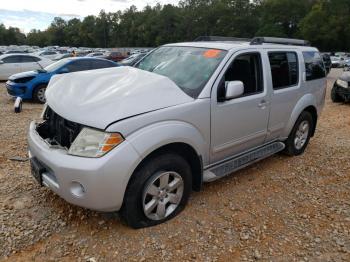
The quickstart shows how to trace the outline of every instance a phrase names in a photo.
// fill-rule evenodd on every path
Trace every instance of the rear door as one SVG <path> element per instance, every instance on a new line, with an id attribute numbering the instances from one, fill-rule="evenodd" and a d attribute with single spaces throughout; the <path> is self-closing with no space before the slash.
<path id="1" fill-rule="evenodd" d="M 39 69 L 43 69 L 42 68 L 38 62 L 36 62 L 40 59 L 32 56 L 27 55 L 29 56 L 21 56 L 21 60 L 20 67 L 22 72 L 26 71 L 30 71 Z"/>
<path id="2" fill-rule="evenodd" d="M 300 87 L 302 83 L 301 72 L 302 65 L 301 61 L 303 60 L 299 51 L 289 50 L 268 50 L 267 54 L 269 61 L 269 70 L 268 75 L 270 76 L 269 85 L 272 90 L 271 101 L 270 119 L 269 120 L 267 142 L 280 138 L 283 133 L 285 128 L 288 123 L 293 110 L 301 95 Z"/>

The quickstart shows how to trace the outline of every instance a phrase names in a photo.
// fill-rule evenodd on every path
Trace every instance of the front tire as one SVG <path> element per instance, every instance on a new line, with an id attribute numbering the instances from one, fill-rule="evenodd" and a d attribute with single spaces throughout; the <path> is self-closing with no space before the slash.
<path id="1" fill-rule="evenodd" d="M 331 100 L 335 103 L 345 102 L 344 101 L 344 99 L 337 93 L 337 89 L 338 89 L 336 85 L 334 85 L 331 91 Z"/>
<path id="2" fill-rule="evenodd" d="M 177 154 L 169 153 L 155 156 L 149 159 L 138 168 L 133 175 L 130 181 L 125 194 L 123 205 L 120 211 L 120 215 L 126 224 L 134 228 L 139 228 L 148 227 L 160 224 L 171 219 L 180 213 L 184 208 L 188 201 L 192 188 L 192 182 L 191 169 L 187 161 Z"/>
<path id="3" fill-rule="evenodd" d="M 33 99 L 37 102 L 43 104 L 46 102 L 45 92 L 47 87 L 47 85 L 46 84 L 42 84 L 38 86 L 37 86 L 34 91 L 33 94 Z"/>
<path id="4" fill-rule="evenodd" d="M 314 131 L 314 123 L 312 115 L 309 112 L 306 111 L 302 112 L 295 124 L 288 138 L 285 142 L 286 147 L 285 148 L 284 152 L 288 155 L 293 156 L 297 156 L 303 154 L 308 144 L 311 137 L 312 131 L 313 129 Z"/>

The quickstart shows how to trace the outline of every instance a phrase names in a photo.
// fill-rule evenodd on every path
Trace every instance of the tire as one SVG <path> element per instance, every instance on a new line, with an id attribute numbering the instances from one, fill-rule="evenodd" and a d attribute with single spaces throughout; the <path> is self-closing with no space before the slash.
<path id="1" fill-rule="evenodd" d="M 301 114 L 297 120 L 288 138 L 285 142 L 285 146 L 284 153 L 291 156 L 297 156 L 303 154 L 308 144 L 311 137 L 312 131 L 315 127 L 314 128 L 314 123 L 312 115 L 309 112 L 305 111 L 301 113 Z M 303 128 L 305 132 L 303 134 L 302 132 Z M 306 128 L 306 124 L 307 126 L 307 131 Z"/>
<path id="2" fill-rule="evenodd" d="M 160 224 L 171 219 L 180 213 L 184 208 L 188 201 L 192 188 L 192 178 L 190 165 L 179 155 L 171 153 L 163 153 L 165 154 L 154 156 L 137 168 L 128 184 L 124 198 L 123 206 L 120 211 L 121 218 L 125 221 L 127 225 L 135 229 L 153 226 Z M 164 187 L 164 185 L 173 185 L 173 189 L 177 185 L 176 190 L 169 190 L 169 187 Z M 169 174 L 168 183 L 165 183 L 167 177 L 166 174 Z M 146 210 L 147 205 L 154 208 L 149 208 L 147 213 Z M 161 186 L 160 177 L 164 183 Z M 165 207 L 165 213 L 163 207 Z"/>
<path id="3" fill-rule="evenodd" d="M 42 85 L 38 85 L 35 89 L 33 93 L 33 99 L 37 102 L 43 104 L 46 102 L 45 93 L 45 89 L 46 91 L 47 85 L 45 84 L 40 84 Z"/>
<path id="4" fill-rule="evenodd" d="M 335 103 L 345 102 L 344 101 L 344 100 L 337 92 L 337 87 L 338 86 L 334 85 L 331 91 L 331 100 Z"/>

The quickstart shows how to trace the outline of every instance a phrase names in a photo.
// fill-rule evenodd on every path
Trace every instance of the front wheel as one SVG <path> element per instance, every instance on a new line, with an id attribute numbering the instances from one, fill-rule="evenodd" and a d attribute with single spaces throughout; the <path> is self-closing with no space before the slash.
<path id="1" fill-rule="evenodd" d="M 44 104 L 46 101 L 45 90 L 46 92 L 47 85 L 43 84 L 38 86 L 37 86 L 34 91 L 33 94 L 33 99 L 37 102 Z"/>
<path id="2" fill-rule="evenodd" d="M 285 142 L 286 147 L 284 151 L 287 154 L 291 156 L 297 156 L 303 154 L 308 144 L 311 137 L 312 131 L 314 128 L 314 123 L 312 115 L 309 112 L 306 111 L 302 112 L 295 124 L 288 138 Z"/>
<path id="3" fill-rule="evenodd" d="M 181 156 L 171 153 L 166 153 L 154 157 L 150 159 L 135 171 L 130 181 L 125 194 L 123 205 L 120 212 L 122 218 L 128 225 L 134 228 L 140 228 L 152 226 L 162 223 L 174 217 L 182 211 L 188 200 L 192 187 L 191 169 L 188 163 Z"/>

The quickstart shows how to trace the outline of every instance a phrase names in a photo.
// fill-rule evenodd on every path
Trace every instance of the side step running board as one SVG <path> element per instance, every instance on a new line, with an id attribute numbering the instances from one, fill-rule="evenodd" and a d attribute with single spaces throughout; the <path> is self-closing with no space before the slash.
<path id="1" fill-rule="evenodd" d="M 282 151 L 285 147 L 284 143 L 280 142 L 273 142 L 275 143 L 268 144 L 259 148 L 249 152 L 241 155 L 225 162 L 214 166 L 204 171 L 203 178 L 203 182 L 211 182 L 228 175 L 236 171 L 256 162 L 273 155 L 278 152 Z"/>

